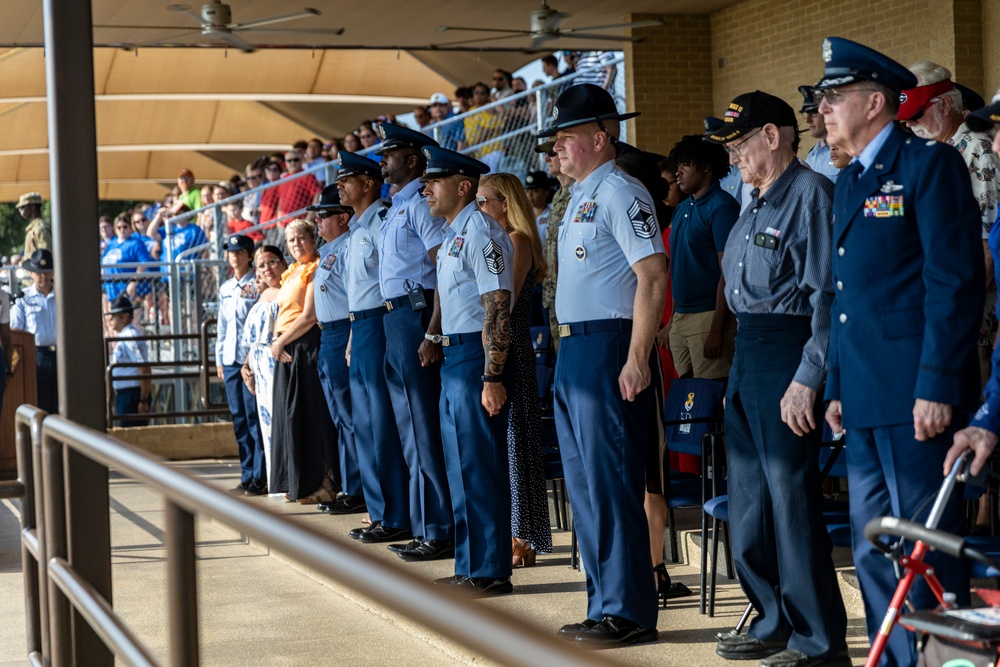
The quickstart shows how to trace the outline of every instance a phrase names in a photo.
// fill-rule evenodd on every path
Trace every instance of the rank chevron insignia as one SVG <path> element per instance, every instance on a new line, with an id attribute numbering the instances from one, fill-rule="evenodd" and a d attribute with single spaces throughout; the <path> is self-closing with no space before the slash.
<path id="1" fill-rule="evenodd" d="M 628 216 L 630 220 L 635 234 L 639 237 L 645 239 L 649 239 L 653 237 L 656 232 L 652 208 L 645 202 L 635 198 L 632 204 L 628 210 Z"/>
<path id="2" fill-rule="evenodd" d="M 484 248 L 483 253 L 488 270 L 494 275 L 498 275 L 504 271 L 504 262 L 502 252 L 500 247 L 494 240 L 490 240 L 487 246 Z"/>

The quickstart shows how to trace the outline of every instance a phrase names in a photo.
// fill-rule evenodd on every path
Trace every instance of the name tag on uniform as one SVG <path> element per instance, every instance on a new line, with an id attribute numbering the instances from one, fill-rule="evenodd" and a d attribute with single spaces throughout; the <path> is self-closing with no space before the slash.
<path id="1" fill-rule="evenodd" d="M 755 235 L 754 240 L 755 245 L 771 250 L 775 250 L 778 244 L 778 240 L 774 235 L 757 232 Z"/>
<path id="2" fill-rule="evenodd" d="M 448 249 L 447 256 L 452 257 L 458 257 L 462 248 L 464 244 L 464 237 L 460 236 L 456 236 L 453 240 Z"/>
<path id="3" fill-rule="evenodd" d="M 873 196 L 866 199 L 864 207 L 864 217 L 870 217 L 883 218 L 904 216 L 904 197 L 900 195 L 898 196 Z"/>
<path id="4" fill-rule="evenodd" d="M 241 290 L 240 292 L 241 298 L 248 299 L 256 299 L 259 297 L 255 281 L 251 281 L 241 286 Z"/>
<path id="5" fill-rule="evenodd" d="M 321 269 L 329 271 L 333 266 L 337 258 L 337 254 L 332 252 L 326 256 L 320 266 Z"/>
<path id="6" fill-rule="evenodd" d="M 588 201 L 579 206 L 573 218 L 572 222 L 577 223 L 588 223 L 593 221 L 596 213 L 596 203 L 593 201 Z"/>

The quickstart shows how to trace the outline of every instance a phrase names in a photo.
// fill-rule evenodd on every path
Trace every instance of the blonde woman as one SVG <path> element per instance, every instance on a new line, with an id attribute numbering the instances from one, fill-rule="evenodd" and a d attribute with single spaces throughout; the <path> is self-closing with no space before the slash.
<path id="1" fill-rule="evenodd" d="M 534 351 L 530 341 L 529 321 L 533 286 L 544 278 L 546 264 L 534 215 L 525 190 L 516 176 L 507 172 L 485 175 L 480 181 L 477 200 L 481 210 L 495 219 L 510 235 L 514 248 L 514 292 L 516 296 L 511 315 L 511 340 L 504 374 L 513 379 L 508 422 L 508 451 L 511 485 L 512 563 L 514 567 L 534 565 L 536 553 L 551 553 L 552 545 L 540 434 L 540 421 Z"/>
<path id="2" fill-rule="evenodd" d="M 323 453 L 325 444 L 335 433 L 319 379 L 317 361 L 320 344 L 320 332 L 314 310 L 313 279 L 318 263 L 315 224 L 303 219 L 295 219 L 285 227 L 285 242 L 295 262 L 283 273 L 277 299 L 279 307 L 275 322 L 275 336 L 271 343 L 271 355 L 277 362 L 275 371 L 272 418 L 272 483 L 280 485 L 271 492 L 287 491 L 286 499 L 304 504 L 333 501 L 336 494 L 334 483 L 326 474 L 327 469 L 338 469 L 338 464 L 324 466 Z"/>

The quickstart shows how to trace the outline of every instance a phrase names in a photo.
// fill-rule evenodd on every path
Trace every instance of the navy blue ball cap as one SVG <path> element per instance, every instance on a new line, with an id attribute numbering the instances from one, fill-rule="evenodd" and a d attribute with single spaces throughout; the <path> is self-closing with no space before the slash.
<path id="1" fill-rule="evenodd" d="M 555 135 L 559 131 L 586 124 L 596 122 L 625 120 L 641 115 L 637 112 L 619 113 L 611 94 L 601 87 L 593 84 L 581 84 L 572 86 L 560 94 L 556 101 L 552 116 L 552 123 L 538 134 L 539 139 Z"/>
<path id="2" fill-rule="evenodd" d="M 707 136 L 714 134 L 720 130 L 724 126 L 724 122 L 722 119 L 712 116 L 707 116 L 703 118 L 703 123 L 705 130 L 704 134 Z"/>
<path id="3" fill-rule="evenodd" d="M 352 176 L 362 175 L 382 183 L 383 177 L 379 163 L 364 156 L 345 151 L 340 151 L 337 158 L 338 172 L 335 181 Z"/>
<path id="4" fill-rule="evenodd" d="M 426 146 L 422 148 L 422 152 L 427 161 L 425 172 L 421 180 L 425 181 L 430 179 L 454 175 L 463 175 L 477 179 L 490 171 L 489 166 L 480 161 L 460 153 L 442 148 L 436 144 L 432 146 Z"/>
<path id="5" fill-rule="evenodd" d="M 961 92 L 963 107 L 970 112 L 982 109 L 986 104 L 982 96 L 971 89 L 957 82 L 953 82 L 953 87 Z"/>
<path id="6" fill-rule="evenodd" d="M 551 179 L 545 172 L 539 171 L 532 171 L 525 178 L 525 187 L 527 190 L 536 189 L 541 189 L 554 190 L 559 188 L 554 187 L 554 179 Z"/>
<path id="7" fill-rule="evenodd" d="M 105 315 L 113 315 L 126 312 L 132 313 L 131 312 L 141 307 L 142 306 L 133 304 L 127 294 L 123 292 L 110 304 L 110 308 Z"/>
<path id="8" fill-rule="evenodd" d="M 773 124 L 778 127 L 788 127 L 797 128 L 797 120 L 794 109 L 784 100 L 768 93 L 759 90 L 739 95 L 731 102 L 722 120 L 722 126 L 710 132 L 706 132 L 705 139 L 711 142 L 723 144 L 734 140 L 768 124 Z"/>
<path id="9" fill-rule="evenodd" d="M 1000 94 L 996 95 L 990 104 L 968 114 L 965 119 L 966 125 L 972 130 L 978 132 L 985 132 L 993 129 L 996 124 L 1000 123 Z"/>
<path id="10" fill-rule="evenodd" d="M 339 190 L 336 185 L 328 185 L 322 190 L 319 202 L 306 208 L 307 211 L 332 211 L 336 212 L 344 210 L 351 211 L 350 207 L 347 207 L 341 204 Z M 342 175 L 338 174 L 338 178 Z"/>
<path id="11" fill-rule="evenodd" d="M 385 151 L 407 147 L 419 149 L 425 146 L 438 146 L 437 142 L 430 136 L 401 125 L 386 123 L 378 123 L 376 129 L 382 141 L 380 145 L 375 151 L 375 155 L 383 155 Z"/>
<path id="12" fill-rule="evenodd" d="M 803 96 L 803 103 L 798 113 L 813 113 L 818 110 L 819 102 L 819 98 L 816 94 L 816 90 L 813 86 L 803 85 L 797 88 L 798 92 Z"/>
<path id="13" fill-rule="evenodd" d="M 254 241 L 250 238 L 248 236 L 236 234 L 237 235 L 230 235 L 226 240 L 223 247 L 225 251 L 233 251 L 246 250 L 252 257 L 254 250 Z"/>
<path id="14" fill-rule="evenodd" d="M 871 81 L 885 86 L 894 91 L 899 92 L 917 87 L 917 78 L 910 70 L 894 60 L 871 48 L 850 40 L 838 37 L 826 37 L 822 43 L 822 56 L 825 64 L 823 78 L 813 87 L 818 91 L 836 88 L 862 81 Z"/>

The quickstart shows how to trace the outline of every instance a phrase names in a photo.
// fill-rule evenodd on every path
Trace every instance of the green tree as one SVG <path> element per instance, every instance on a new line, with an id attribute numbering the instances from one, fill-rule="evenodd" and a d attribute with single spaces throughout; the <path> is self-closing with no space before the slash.
<path id="1" fill-rule="evenodd" d="M 19 253 L 23 250 L 25 231 L 27 224 L 20 216 L 15 207 L 16 203 L 0 203 L 0 256 Z M 98 212 L 94 218 L 93 231 L 96 239 L 97 233 L 97 220 L 100 215 L 109 215 L 113 217 L 140 204 L 140 202 L 130 201 L 99 201 Z M 43 202 L 42 217 L 51 221 L 51 203 L 48 199 Z"/>

